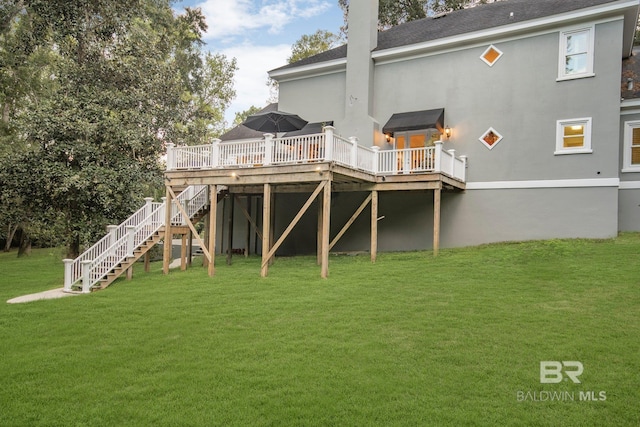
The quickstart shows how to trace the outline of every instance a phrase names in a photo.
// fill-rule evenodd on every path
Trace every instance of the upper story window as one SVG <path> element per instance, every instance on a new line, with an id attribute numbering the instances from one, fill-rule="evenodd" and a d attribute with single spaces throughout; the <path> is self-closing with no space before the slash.
<path id="1" fill-rule="evenodd" d="M 555 155 L 565 154 L 592 153 L 591 144 L 591 118 L 579 118 L 581 119 L 559 120 L 557 123 L 556 148 Z"/>
<path id="2" fill-rule="evenodd" d="M 563 80 L 587 77 L 591 77 L 595 75 L 593 71 L 594 49 L 594 26 L 589 27 L 560 32 L 559 61 L 558 80 Z"/>
<path id="3" fill-rule="evenodd" d="M 623 165 L 622 172 L 640 172 L 640 121 L 625 122 Z"/>

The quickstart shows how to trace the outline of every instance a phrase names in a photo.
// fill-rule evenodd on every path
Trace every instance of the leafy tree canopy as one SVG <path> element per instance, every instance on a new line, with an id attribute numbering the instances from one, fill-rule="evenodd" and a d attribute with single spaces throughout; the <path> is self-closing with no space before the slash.
<path id="1" fill-rule="evenodd" d="M 3 205 L 0 222 L 5 230 L 18 221 L 23 229 L 33 234 L 40 229 L 57 230 L 65 237 L 69 256 L 75 257 L 84 245 L 92 243 L 103 231 L 106 224 L 119 223 L 141 204 L 141 198 L 161 183 L 161 158 L 167 142 L 186 144 L 204 143 L 223 129 L 222 116 L 234 94 L 232 82 L 237 63 L 223 56 L 203 53 L 201 37 L 207 26 L 200 9 L 188 9 L 180 16 L 172 11 L 169 0 L 98 0 L 71 2 L 67 0 L 7 0 L 0 7 L 0 62 L 0 110 L 3 116 L 0 133 L 0 201 Z"/>
<path id="2" fill-rule="evenodd" d="M 293 44 L 292 49 L 292 54 L 288 59 L 288 63 L 293 63 L 305 58 L 321 53 L 337 46 L 337 45 L 341 40 L 339 36 L 325 30 L 318 30 L 314 33 L 309 35 L 304 35 Z"/>
<path id="3" fill-rule="evenodd" d="M 490 2 L 493 0 L 390 0 L 379 0 L 379 28 L 382 30 L 402 23 L 424 18 L 438 13 L 455 10 Z M 342 30 L 346 33 L 347 17 L 350 0 L 338 0 L 339 6 L 343 9 L 344 15 L 345 25 Z"/>

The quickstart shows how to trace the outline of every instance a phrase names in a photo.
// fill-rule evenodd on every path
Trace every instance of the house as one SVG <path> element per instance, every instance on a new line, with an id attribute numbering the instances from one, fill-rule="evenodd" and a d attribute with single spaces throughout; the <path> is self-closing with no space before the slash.
<path id="1" fill-rule="evenodd" d="M 378 251 L 433 249 L 505 241 L 557 238 L 609 238 L 621 231 L 640 231 L 640 50 L 632 47 L 640 10 L 640 0 L 506 0 L 404 24 L 379 33 L 377 29 L 378 0 L 351 1 L 348 44 L 269 72 L 279 84 L 279 102 L 264 109 L 297 113 L 310 123 L 298 131 L 273 136 L 241 126 L 204 146 L 167 146 L 166 201 L 155 203 L 148 197 L 144 206 L 119 226 L 109 226 L 107 235 L 75 260 L 65 260 L 65 292 L 86 291 L 107 286 L 143 256 L 148 267 L 149 249 L 161 239 L 181 235 L 181 268 L 187 268 L 187 240 L 198 240 L 210 275 L 215 273 L 215 253 L 262 253 L 261 275 L 266 276 L 274 255 L 316 253 L 322 277 L 328 276 L 329 252 L 369 251 L 373 262 Z M 172 245 L 164 245 L 163 270 L 168 273 Z M 203 237 L 193 223 L 206 218 Z"/>
<path id="2" fill-rule="evenodd" d="M 263 254 L 263 276 L 274 254 L 316 253 L 326 277 L 329 250 L 340 252 L 369 250 L 374 261 L 376 250 L 392 251 L 473 245 L 492 242 L 556 238 L 606 238 L 628 230 L 640 230 L 640 100 L 633 48 L 640 0 L 506 0 L 403 24 L 383 32 L 377 32 L 377 0 L 351 1 L 348 44 L 269 72 L 279 84 L 278 110 L 295 113 L 313 123 L 334 125 L 288 137 L 279 135 L 226 141 L 200 147 L 170 147 L 166 175 L 169 201 L 178 193 L 170 190 L 190 185 L 209 185 L 216 215 L 209 215 L 210 247 L 231 252 L 237 248 Z M 305 214 L 315 204 L 318 215 Z M 229 192 L 223 199 L 212 190 Z"/>
<path id="3" fill-rule="evenodd" d="M 452 131 L 444 145 L 467 157 L 466 188 L 462 193 L 443 193 L 441 242 L 446 246 L 459 246 L 501 241 L 574 237 L 607 238 L 621 231 L 640 229 L 640 100 L 637 92 L 627 90 L 627 78 L 623 78 L 621 103 L 622 64 L 636 63 L 631 50 L 639 11 L 638 0 L 507 0 L 400 25 L 380 33 L 375 31 L 377 1 L 350 2 L 349 44 L 269 72 L 280 85 L 279 108 L 312 120 L 330 117 L 336 121 L 336 131 L 349 136 L 357 136 L 360 144 L 386 147 L 386 138 L 394 148 L 422 146 L 441 136 L 441 129 L 428 128 L 428 114 L 444 110 L 444 123 L 438 123 Z M 429 248 L 430 238 L 416 238 L 429 233 L 423 216 L 410 213 L 429 212 L 430 200 L 390 194 L 394 206 L 385 221 L 403 223 L 390 226 L 393 235 L 381 240 L 381 245 L 390 250 Z M 413 116 L 415 126 L 393 126 L 399 113 Z M 640 89 L 640 75 L 631 76 L 633 90 Z"/>

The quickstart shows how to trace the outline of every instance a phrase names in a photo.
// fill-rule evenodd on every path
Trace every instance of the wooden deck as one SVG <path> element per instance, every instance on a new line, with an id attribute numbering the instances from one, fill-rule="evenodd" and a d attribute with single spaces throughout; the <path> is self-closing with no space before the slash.
<path id="1" fill-rule="evenodd" d="M 378 191 L 433 191 L 434 209 L 434 227 L 433 246 L 434 254 L 438 254 L 440 235 L 440 204 L 442 191 L 463 191 L 466 183 L 442 173 L 426 172 L 389 175 L 377 175 L 331 162 L 307 162 L 298 164 L 252 167 L 233 167 L 202 169 L 178 169 L 165 172 L 165 184 L 167 188 L 167 200 L 171 201 L 175 196 L 173 189 L 191 185 L 210 185 L 211 212 L 216 212 L 217 194 L 221 188 L 233 195 L 263 195 L 262 230 L 260 231 L 248 215 L 248 220 L 262 240 L 262 257 L 261 276 L 266 276 L 271 262 L 277 250 L 314 201 L 318 199 L 318 219 L 317 242 L 318 263 L 321 267 L 321 277 L 327 278 L 329 251 L 368 205 L 371 204 L 371 260 L 375 263 L 377 251 Z M 338 234 L 330 241 L 331 194 L 341 192 L 369 192 L 370 194 Z M 272 219 L 274 212 L 273 193 L 312 193 L 286 229 L 277 240 L 273 234 Z M 207 248 L 204 252 L 210 275 L 215 273 L 215 251 L 217 215 L 209 215 L 208 228 L 209 232 Z M 170 260 L 169 245 L 165 245 L 164 270 L 167 274 Z M 199 241 L 204 242 L 190 223 L 189 229 Z M 166 224 L 167 235 L 172 235 L 171 224 Z"/>

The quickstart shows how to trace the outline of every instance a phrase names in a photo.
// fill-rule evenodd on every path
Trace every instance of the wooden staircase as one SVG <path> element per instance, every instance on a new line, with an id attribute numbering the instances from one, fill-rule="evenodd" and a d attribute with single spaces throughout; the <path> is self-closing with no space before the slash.
<path id="1" fill-rule="evenodd" d="M 110 285 L 125 272 L 130 268 L 132 268 L 134 263 L 136 262 L 160 241 L 164 236 L 164 227 L 155 233 L 134 251 L 134 257 L 129 257 L 115 267 L 90 290 L 94 291 L 104 289 Z"/>
<path id="2" fill-rule="evenodd" d="M 118 278 L 129 269 L 143 256 L 164 238 L 165 227 L 162 227 L 143 243 L 134 250 L 133 257 L 129 257 L 114 267 L 108 274 L 92 287 L 91 291 L 101 290 L 106 288 L 114 282 Z M 194 214 L 191 220 L 194 225 L 201 221 L 209 212 L 210 205 L 207 205 Z M 218 194 L 218 198 L 224 197 L 224 194 Z"/>
<path id="3" fill-rule="evenodd" d="M 188 233 L 190 228 L 185 226 L 187 219 L 183 219 L 173 203 L 169 208 L 165 203 L 153 202 L 153 198 L 145 198 L 145 205 L 119 225 L 108 226 L 106 235 L 76 258 L 63 260 L 65 265 L 64 284 L 63 291 L 71 293 L 87 293 L 107 287 L 125 272 L 131 273 L 133 264 L 165 237 L 165 224 L 166 209 L 171 208 L 172 228 L 174 223 L 177 230 L 175 234 Z M 186 187 L 177 197 L 177 201 L 182 204 L 187 213 L 189 221 L 196 224 L 209 212 L 208 187 L 201 185 Z"/>

